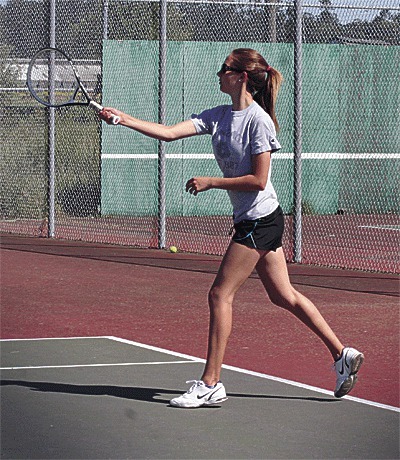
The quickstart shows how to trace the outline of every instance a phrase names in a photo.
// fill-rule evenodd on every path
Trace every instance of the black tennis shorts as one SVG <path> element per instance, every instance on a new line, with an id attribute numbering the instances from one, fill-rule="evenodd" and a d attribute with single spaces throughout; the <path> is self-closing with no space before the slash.
<path id="1" fill-rule="evenodd" d="M 282 239 L 284 228 L 284 221 L 282 209 L 279 205 L 278 208 L 270 214 L 264 217 L 254 220 L 244 220 L 234 225 L 235 232 L 232 238 L 233 241 L 251 248 L 255 248 L 261 250 L 270 250 L 275 251 L 282 246 Z"/>

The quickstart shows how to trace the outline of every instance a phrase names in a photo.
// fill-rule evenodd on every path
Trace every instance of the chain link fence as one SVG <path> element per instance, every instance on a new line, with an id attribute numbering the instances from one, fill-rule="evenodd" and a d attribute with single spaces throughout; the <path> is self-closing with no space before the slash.
<path id="1" fill-rule="evenodd" d="M 283 149 L 272 157 L 272 180 L 285 214 L 284 248 L 288 261 L 338 267 L 399 273 L 400 212 L 398 182 L 400 175 L 400 5 L 394 0 L 247 1 L 51 0 L 0 0 L 0 191 L 0 231 L 37 236 L 149 247 L 177 246 L 180 250 L 222 255 L 230 239 L 231 209 L 226 192 L 213 190 L 195 197 L 185 194 L 184 185 L 191 176 L 219 174 L 208 137 L 200 136 L 165 145 L 123 128 L 102 125 L 95 114 L 83 108 L 55 109 L 55 134 L 49 131 L 49 111 L 32 100 L 26 88 L 26 70 L 33 53 L 52 42 L 85 68 L 85 82 L 98 102 L 119 108 L 146 120 L 175 123 L 209 107 L 230 102 L 219 91 L 216 73 L 231 50 L 238 47 L 256 48 L 285 78 L 278 102 L 279 136 Z M 50 145 L 54 145 L 54 160 L 49 157 Z"/>

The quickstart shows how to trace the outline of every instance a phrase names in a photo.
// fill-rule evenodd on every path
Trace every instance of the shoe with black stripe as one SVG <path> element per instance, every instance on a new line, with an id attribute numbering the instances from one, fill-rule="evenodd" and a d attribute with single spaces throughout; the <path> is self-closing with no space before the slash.
<path id="1" fill-rule="evenodd" d="M 334 369 L 335 369 L 337 378 L 336 383 L 336 387 L 334 391 L 334 397 L 340 398 L 351 392 L 357 381 L 357 374 L 364 360 L 364 354 L 353 348 L 346 347 L 343 350 L 340 357 L 334 362 Z"/>
<path id="2" fill-rule="evenodd" d="M 225 388 L 221 381 L 212 387 L 207 385 L 201 380 L 192 380 L 185 383 L 192 383 L 191 388 L 184 394 L 171 400 L 169 405 L 182 408 L 195 408 L 203 406 L 209 406 L 221 403 L 227 400 Z"/>

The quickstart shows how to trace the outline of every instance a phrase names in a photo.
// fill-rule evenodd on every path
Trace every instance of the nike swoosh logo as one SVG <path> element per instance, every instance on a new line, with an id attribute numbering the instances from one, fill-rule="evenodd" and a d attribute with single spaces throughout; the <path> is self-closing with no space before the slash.
<path id="1" fill-rule="evenodd" d="M 350 368 L 350 366 L 347 362 L 346 357 L 347 359 L 347 351 L 344 357 L 344 359 L 342 359 L 341 370 L 340 368 L 339 372 L 342 376 L 344 373 L 344 366 L 345 364 L 347 368 Z"/>
<path id="2" fill-rule="evenodd" d="M 197 399 L 199 399 L 199 400 L 204 398 L 208 396 L 209 394 L 208 400 L 210 400 L 213 395 L 221 389 L 219 388 L 215 390 L 213 390 L 210 392 L 200 396 L 201 395 L 197 395 Z"/>

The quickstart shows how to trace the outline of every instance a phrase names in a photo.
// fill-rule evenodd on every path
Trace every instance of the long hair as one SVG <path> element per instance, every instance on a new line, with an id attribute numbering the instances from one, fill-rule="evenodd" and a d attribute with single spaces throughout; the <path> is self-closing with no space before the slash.
<path id="1" fill-rule="evenodd" d="M 247 90 L 253 95 L 253 99 L 268 113 L 273 121 L 277 131 L 280 130 L 275 111 L 276 102 L 280 86 L 283 80 L 281 73 L 277 70 L 271 67 L 261 55 L 255 50 L 247 48 L 240 48 L 232 51 L 230 55 L 232 59 L 231 66 L 247 72 L 248 78 L 248 86 Z"/>

